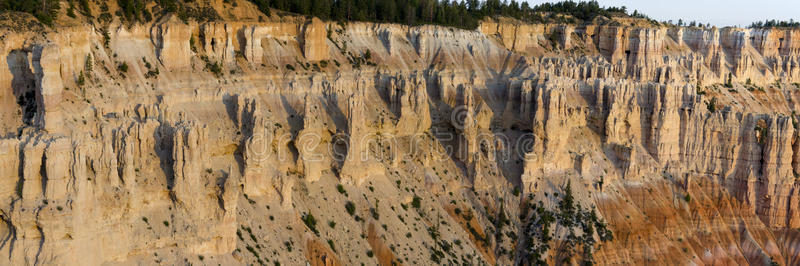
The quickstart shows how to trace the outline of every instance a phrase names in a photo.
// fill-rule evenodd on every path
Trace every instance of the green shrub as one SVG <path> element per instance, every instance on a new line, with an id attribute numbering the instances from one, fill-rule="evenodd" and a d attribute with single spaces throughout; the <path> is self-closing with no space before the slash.
<path id="1" fill-rule="evenodd" d="M 103 38 L 103 44 L 106 49 L 110 48 L 109 47 L 110 41 L 110 37 L 108 29 L 104 28 L 103 27 L 101 31 Z"/>
<path id="2" fill-rule="evenodd" d="M 337 253 L 333 240 L 329 239 L 328 238 L 327 242 L 331 249 L 334 253 Z"/>
<path id="3" fill-rule="evenodd" d="M 379 214 L 377 210 L 375 209 L 377 208 L 370 208 L 370 212 L 373 218 L 373 219 L 378 220 L 379 220 Z"/>
<path id="4" fill-rule="evenodd" d="M 732 74 L 730 73 L 729 72 L 726 83 L 723 85 L 727 88 L 731 88 L 733 87 L 732 82 Z"/>
<path id="5" fill-rule="evenodd" d="M 205 67 L 217 77 L 219 77 L 218 78 L 222 76 L 222 67 L 220 63 L 218 62 L 211 63 L 206 57 L 205 62 L 206 60 L 206 65 Z"/>
<path id="6" fill-rule="evenodd" d="M 119 71 L 123 73 L 127 73 L 129 67 L 128 66 L 126 62 L 122 62 L 124 63 L 119 64 L 117 68 L 118 70 Z"/>
<path id="7" fill-rule="evenodd" d="M 79 4 L 81 11 L 85 17 L 92 17 L 91 9 L 90 8 L 89 4 L 89 0 L 79 0 Z"/>
<path id="8" fill-rule="evenodd" d="M 319 232 L 316 228 L 316 224 L 317 222 L 315 218 L 312 214 L 309 213 L 305 215 L 302 218 L 303 221 L 308 228 L 317 235 L 319 236 Z"/>
<path id="9" fill-rule="evenodd" d="M 78 78 L 77 82 L 76 82 L 79 87 L 80 87 L 84 86 L 85 82 L 85 76 L 83 71 L 81 71 Z"/>
<path id="10" fill-rule="evenodd" d="M 251 2 L 256 5 L 259 11 L 260 11 L 267 16 L 271 16 L 270 8 L 271 4 L 274 5 L 273 1 L 263 0 L 248 0 Z"/>
<path id="11" fill-rule="evenodd" d="M 716 111 L 716 98 L 712 98 L 708 103 L 707 101 L 707 107 L 708 111 L 712 113 Z"/>
<path id="12" fill-rule="evenodd" d="M 345 205 L 346 210 L 352 217 L 355 213 L 355 206 L 353 202 L 348 201 Z"/>
<path id="13" fill-rule="evenodd" d="M 91 54 L 88 54 L 85 59 L 85 62 L 84 71 L 88 73 L 86 74 L 91 74 L 91 73 L 93 69 L 93 62 Z"/>
<path id="14" fill-rule="evenodd" d="M 196 42 L 194 36 L 191 36 L 189 42 L 190 40 L 190 48 L 192 52 L 197 53 Z"/>
<path id="15" fill-rule="evenodd" d="M 74 5 L 71 1 L 68 3 L 67 16 L 68 16 L 72 18 L 76 18 L 76 16 L 74 12 Z"/>
<path id="16" fill-rule="evenodd" d="M 416 195 L 415 194 L 411 203 L 412 207 L 419 209 L 421 205 L 421 198 Z"/>

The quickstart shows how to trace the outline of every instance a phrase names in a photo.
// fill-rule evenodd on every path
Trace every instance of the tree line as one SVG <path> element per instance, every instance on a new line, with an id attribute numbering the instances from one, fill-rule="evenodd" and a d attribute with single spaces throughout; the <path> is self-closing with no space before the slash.
<path id="1" fill-rule="evenodd" d="M 5 11 L 18 11 L 32 14 L 35 17 L 42 23 L 48 25 L 52 25 L 55 17 L 60 8 L 59 2 L 55 0 L 0 0 L 0 10 Z"/>
<path id="2" fill-rule="evenodd" d="M 791 19 L 788 21 L 780 21 L 772 19 L 773 20 L 769 20 L 754 22 L 748 27 L 751 28 L 772 28 L 776 27 L 787 28 L 800 28 L 800 22 L 794 21 L 795 20 Z"/>
<path id="3" fill-rule="evenodd" d="M 315 16 L 326 20 L 384 22 L 412 25 L 433 24 L 472 29 L 476 28 L 480 20 L 487 16 L 494 17 L 502 16 L 515 18 L 530 23 L 578 23 L 591 20 L 598 16 L 629 15 L 625 7 L 601 7 L 597 1 L 576 2 L 570 0 L 553 3 L 545 3 L 533 6 L 526 2 L 491 0 L 359 0 L 248 0 L 256 5 L 261 12 L 270 16 L 271 9 L 310 16 Z M 130 22 L 150 22 L 159 14 L 173 13 L 185 20 L 192 18 L 201 21 L 215 20 L 220 17 L 212 7 L 193 7 L 187 4 L 197 0 L 115 0 L 120 9 L 114 15 Z M 52 25 L 60 9 L 58 0 L 0 0 L 0 11 L 17 11 L 33 14 L 42 24 Z M 85 17 L 94 17 L 89 7 L 89 0 L 68 0 L 68 14 L 73 18 L 76 5 Z M 100 21 L 111 21 L 111 15 L 106 1 L 100 1 L 100 14 L 95 14 Z M 146 5 L 155 1 L 157 10 L 147 10 Z M 633 17 L 646 17 L 634 11 Z M 237 4 L 232 0 L 224 0 L 226 4 Z M 159 11 L 155 15 L 150 11 Z"/>
<path id="4" fill-rule="evenodd" d="M 325 20 L 383 22 L 396 23 L 410 25 L 435 24 L 470 29 L 476 28 L 480 20 L 486 17 L 497 17 L 501 16 L 515 18 L 528 23 L 544 23 L 548 22 L 569 23 L 580 23 L 593 20 L 596 16 L 630 16 L 647 18 L 636 11 L 632 14 L 628 14 L 626 7 L 601 7 L 597 1 L 574 2 L 570 0 L 553 3 L 545 3 L 533 6 L 526 2 L 491 0 L 482 1 L 478 0 L 369 0 L 250 0 L 263 12 L 268 15 L 271 9 L 318 17 Z"/>
<path id="5" fill-rule="evenodd" d="M 210 6 L 195 6 L 186 3 L 193 3 L 197 0 L 114 0 L 119 8 L 113 15 L 122 19 L 128 22 L 149 22 L 160 15 L 170 13 L 176 14 L 181 19 L 186 21 L 190 18 L 200 21 L 212 21 L 220 18 L 219 14 Z M 61 7 L 58 0 L 0 0 L 0 11 L 14 11 L 28 13 L 36 17 L 38 21 L 51 27 Z M 92 14 L 88 0 L 67 0 L 66 12 L 69 17 L 76 17 L 75 12 L 76 8 L 83 15 L 91 18 L 97 16 L 99 22 L 107 22 L 112 20 L 112 15 L 109 10 L 108 1 L 104 0 L 94 2 L 98 4 L 100 14 Z M 147 4 L 152 2 L 156 3 L 155 8 L 148 11 Z M 233 0 L 223 0 L 227 4 L 232 4 Z"/>
<path id="6" fill-rule="evenodd" d="M 596 0 L 576 2 L 571 0 L 533 5 L 520 0 L 434 0 L 248 0 L 257 6 L 260 11 L 268 16 L 274 11 L 285 12 L 318 17 L 325 20 L 346 21 L 361 21 L 405 24 L 411 26 L 427 24 L 434 24 L 475 30 L 479 21 L 486 17 L 510 17 L 529 23 L 564 23 L 577 24 L 591 21 L 600 16 L 609 17 L 616 16 L 642 18 L 658 23 L 636 10 L 630 13 L 625 6 L 619 7 L 602 7 Z M 120 8 L 114 15 L 130 22 L 149 22 L 159 15 L 173 13 L 183 20 L 194 19 L 200 21 L 209 21 L 219 19 L 220 15 L 210 6 L 201 7 L 194 4 L 198 0 L 114 0 Z M 58 0 L 0 0 L 0 11 L 17 11 L 31 14 L 45 25 L 52 25 L 61 7 Z M 793 20 L 781 21 L 773 19 L 751 23 L 750 28 L 761 28 L 784 27 L 800 28 L 800 23 Z M 76 9 L 87 17 L 94 17 L 89 7 L 89 0 L 67 0 L 67 14 L 72 18 Z M 106 1 L 100 1 L 100 14 L 95 14 L 100 22 L 112 20 Z M 146 3 L 156 2 L 156 8 L 152 10 L 145 9 Z M 225 4 L 236 5 L 237 0 L 223 0 Z M 686 26 L 704 26 L 692 22 Z M 685 26 L 681 19 L 677 25 Z"/>

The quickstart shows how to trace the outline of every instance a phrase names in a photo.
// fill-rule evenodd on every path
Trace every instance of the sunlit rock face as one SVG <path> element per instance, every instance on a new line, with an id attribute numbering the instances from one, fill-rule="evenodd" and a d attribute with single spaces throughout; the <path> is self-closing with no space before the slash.
<path id="1" fill-rule="evenodd" d="M 58 26 L 37 33 L 1 29 L 0 113 L 0 265 L 51 264 L 283 264 L 287 265 L 418 264 L 531 264 L 537 256 L 547 263 L 594 261 L 599 264 L 798 264 L 798 255 L 800 146 L 795 103 L 800 100 L 800 31 L 784 29 L 694 28 L 611 25 L 530 25 L 506 19 L 484 21 L 476 30 L 352 22 L 346 24 L 290 16 L 261 18 L 247 12 L 249 3 L 238 3 L 233 18 L 201 23 L 168 17 L 146 24 L 126 25 L 116 20 L 105 26 Z M 574 200 L 573 227 L 565 224 L 564 200 L 568 194 Z M 546 241 L 542 243 L 543 213 L 556 213 Z M 599 224 L 604 224 L 612 237 L 606 238 Z"/>

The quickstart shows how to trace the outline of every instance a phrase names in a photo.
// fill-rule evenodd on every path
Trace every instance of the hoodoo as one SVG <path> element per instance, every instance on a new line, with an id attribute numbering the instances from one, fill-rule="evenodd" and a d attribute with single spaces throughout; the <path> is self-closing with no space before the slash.
<path id="1" fill-rule="evenodd" d="M 554 11 L 535 18 L 491 15 L 459 25 L 452 19 L 395 23 L 399 18 L 350 18 L 305 16 L 257 1 L 82 1 L 31 1 L 46 11 L 14 9 L 0 13 L 0 156 L 0 265 L 58 264 L 69 265 L 134 264 L 432 265 L 437 264 L 516 265 L 547 264 L 764 264 L 797 265 L 800 261 L 800 137 L 796 103 L 800 102 L 800 28 L 790 25 L 743 28 L 682 26 L 659 22 L 615 8 L 602 9 L 591 19 Z M 462 4 L 429 1 L 456 10 Z"/>

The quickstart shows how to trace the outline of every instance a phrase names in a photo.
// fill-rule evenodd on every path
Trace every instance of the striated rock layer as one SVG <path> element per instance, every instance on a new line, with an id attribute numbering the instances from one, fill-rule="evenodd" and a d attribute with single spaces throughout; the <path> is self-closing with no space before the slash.
<path id="1" fill-rule="evenodd" d="M 527 25 L 508 20 L 485 21 L 475 32 L 444 27 L 362 23 L 337 24 L 318 20 L 276 16 L 259 23 L 248 19 L 187 24 L 171 17 L 147 25 L 65 26 L 39 33 L 2 30 L 4 63 L 0 69 L 0 264 L 147 264 L 156 263 L 332 265 L 369 264 L 531 264 L 529 228 L 534 203 L 554 210 L 569 183 L 579 206 L 594 208 L 613 233 L 613 239 L 589 248 L 596 263 L 797 264 L 797 244 L 800 150 L 795 103 L 800 100 L 800 31 L 780 29 L 695 28 L 610 26 Z M 545 261 L 560 264 L 565 257 L 553 243 Z M 569 231 L 554 228 L 554 243 L 565 243 Z M 566 257 L 567 263 L 591 259 L 582 253 Z"/>

